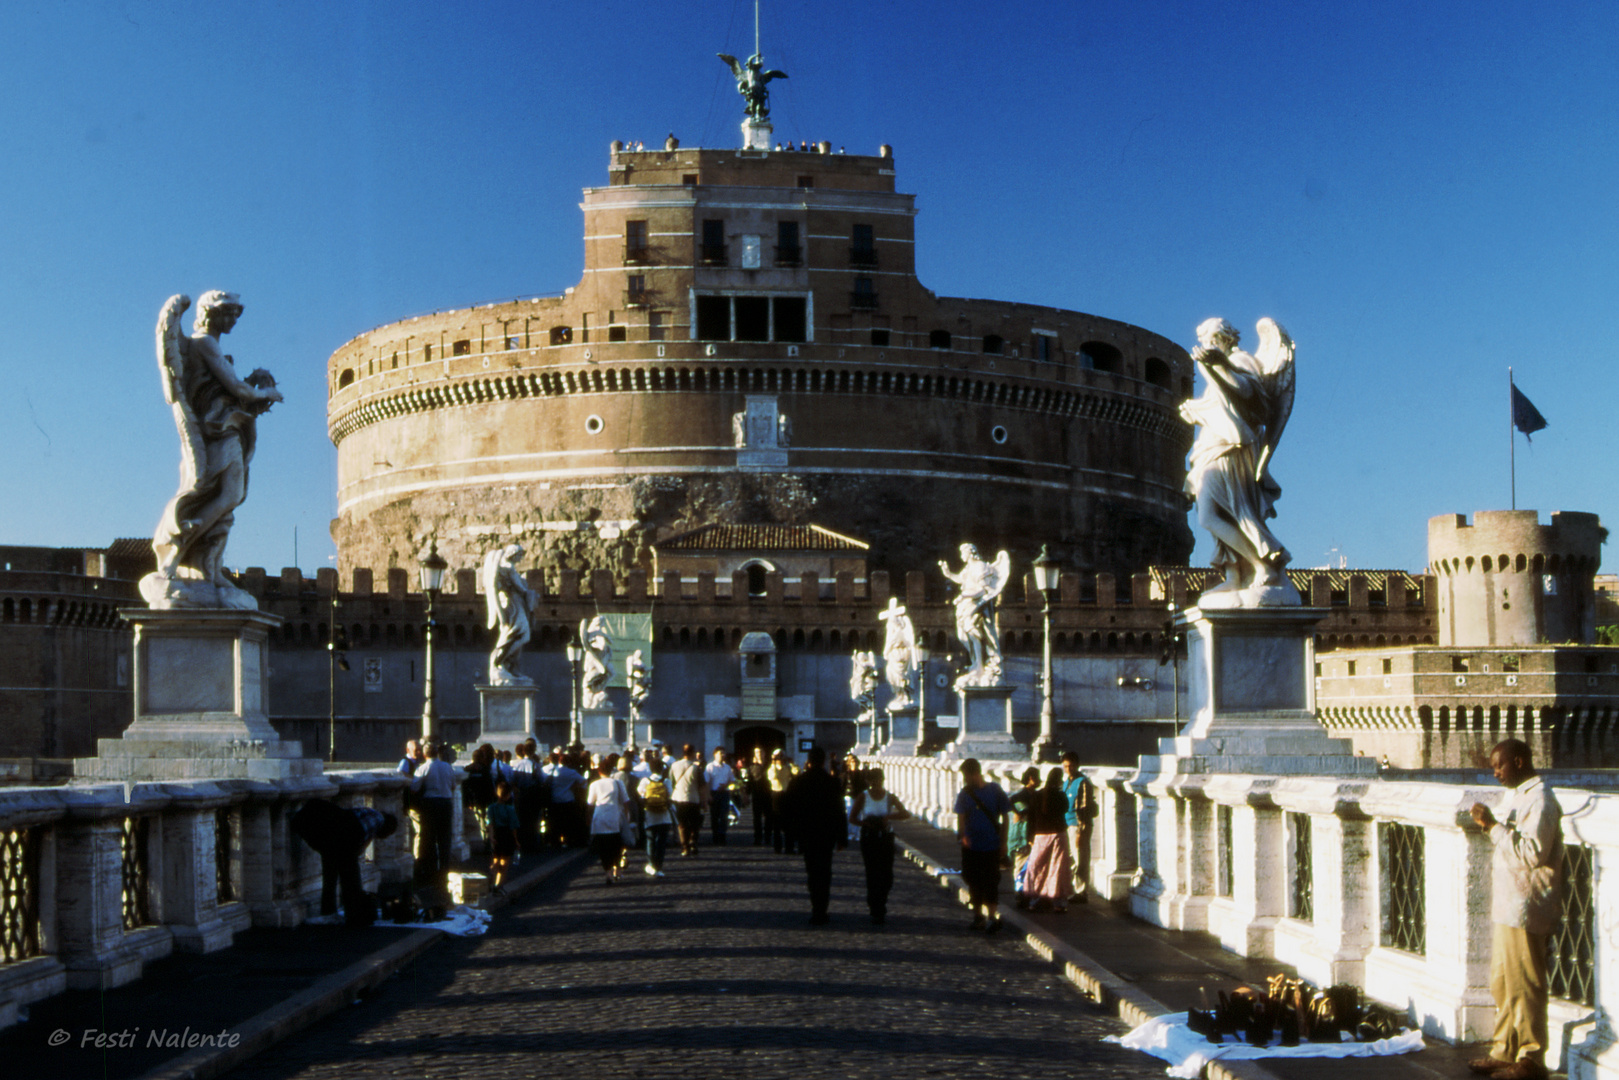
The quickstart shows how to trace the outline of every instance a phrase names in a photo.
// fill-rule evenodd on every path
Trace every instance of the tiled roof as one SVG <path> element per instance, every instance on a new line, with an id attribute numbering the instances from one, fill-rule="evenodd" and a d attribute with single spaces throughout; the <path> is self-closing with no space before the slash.
<path id="1" fill-rule="evenodd" d="M 1409 580 L 1409 587 L 1422 590 L 1422 574 L 1399 570 L 1347 568 L 1289 568 L 1286 572 L 1296 588 L 1307 595 L 1313 581 L 1325 575 L 1333 591 L 1346 591 L 1349 587 L 1349 578 L 1354 575 L 1364 576 L 1368 590 L 1374 592 L 1385 590 L 1389 576 L 1402 576 Z M 1224 575 L 1212 567 L 1151 566 L 1149 570 L 1155 590 L 1165 596 L 1169 595 L 1168 583 L 1175 578 L 1183 579 L 1189 594 L 1200 593 L 1218 582 Z"/>
<path id="2" fill-rule="evenodd" d="M 866 543 L 815 525 L 744 525 L 712 524 L 670 537 L 653 545 L 660 551 L 825 551 L 866 552 L 870 546 Z"/>
<path id="3" fill-rule="evenodd" d="M 109 557 L 118 559 L 148 557 L 152 555 L 152 539 L 148 537 L 119 538 L 112 541 L 105 550 Z"/>

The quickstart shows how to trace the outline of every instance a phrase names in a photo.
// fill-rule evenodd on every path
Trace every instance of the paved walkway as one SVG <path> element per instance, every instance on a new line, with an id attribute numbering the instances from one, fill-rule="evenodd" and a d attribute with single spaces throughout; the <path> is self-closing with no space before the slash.
<path id="1" fill-rule="evenodd" d="M 608 889 L 594 864 L 557 877 L 499 915 L 487 938 L 442 943 L 382 987 L 375 996 L 264 1053 L 230 1074 L 240 1080 L 527 1077 L 552 1074 L 593 1077 L 812 1078 L 1010 1077 L 1162 1078 L 1163 1064 L 1098 1040 L 1124 1027 L 1063 981 L 1029 949 L 1010 936 L 990 938 L 966 930 L 967 916 L 920 871 L 901 861 L 886 928 L 873 927 L 865 916 L 862 866 L 854 850 L 836 856 L 831 926 L 810 927 L 801 861 L 756 847 L 705 847 L 698 859 L 669 858 L 662 881 L 645 878 L 637 855 L 626 880 Z"/>
<path id="2" fill-rule="evenodd" d="M 1142 993 L 1171 1012 L 1204 1007 L 1217 1000 L 1217 992 L 1245 984 L 1258 985 L 1280 970 L 1296 976 L 1293 968 L 1273 960 L 1246 958 L 1225 950 L 1212 934 L 1161 930 L 1104 903 L 1073 904 L 1065 914 L 1014 912 L 1009 888 L 1003 888 L 1004 910 L 1016 925 L 1015 938 L 1030 930 L 1077 950 L 1115 979 Z M 1416 1054 L 1377 1058 L 1272 1060 L 1234 1070 L 1250 1076 L 1268 1075 L 1280 1080 L 1429 1080 L 1471 1077 L 1465 1061 L 1482 1054 L 1484 1046 L 1454 1046 L 1429 1038 L 1427 1048 Z M 952 834 L 912 822 L 899 825 L 898 833 L 915 853 L 939 866 L 959 868 L 959 852 Z"/>

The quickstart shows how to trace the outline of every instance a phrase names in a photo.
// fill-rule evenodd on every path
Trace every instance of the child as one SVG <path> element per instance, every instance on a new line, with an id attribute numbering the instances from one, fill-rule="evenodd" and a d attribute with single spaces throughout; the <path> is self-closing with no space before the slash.
<path id="1" fill-rule="evenodd" d="M 488 808 L 488 824 L 493 842 L 491 864 L 493 879 L 492 896 L 506 896 L 503 884 L 511 859 L 516 850 L 519 821 L 510 786 L 503 780 L 495 785 L 496 801 Z"/>

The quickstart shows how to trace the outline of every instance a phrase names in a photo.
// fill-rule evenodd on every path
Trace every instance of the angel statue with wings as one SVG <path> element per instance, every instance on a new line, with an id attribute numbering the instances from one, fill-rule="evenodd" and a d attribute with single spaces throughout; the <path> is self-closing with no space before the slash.
<path id="1" fill-rule="evenodd" d="M 729 67 L 737 83 L 738 91 L 747 102 L 746 115 L 756 121 L 765 121 L 769 115 L 767 83 L 775 79 L 784 79 L 788 77 L 785 72 L 775 69 L 763 70 L 762 55 L 756 52 L 743 64 L 734 56 L 726 54 L 717 54 Z"/>
<path id="2" fill-rule="evenodd" d="M 942 561 L 938 564 L 945 577 L 959 586 L 960 591 L 954 603 L 957 635 L 969 654 L 970 666 L 955 682 L 955 688 L 1001 685 L 1002 657 L 996 615 L 996 601 L 1010 578 L 1010 558 L 1005 550 L 1000 551 L 993 563 L 984 561 L 973 544 L 963 543 L 959 550 L 965 566 L 956 574 Z"/>
<path id="3" fill-rule="evenodd" d="M 521 650 L 531 637 L 530 615 L 538 599 L 516 565 L 526 551 L 520 544 L 514 543 L 486 553 L 480 571 L 480 584 L 485 592 L 488 629 L 498 628 L 498 637 L 489 659 L 488 679 L 491 686 L 532 686 L 533 679 L 520 674 L 517 669 Z"/>
<path id="4" fill-rule="evenodd" d="M 219 337 L 232 331 L 243 310 L 238 294 L 208 290 L 199 299 L 191 336 L 181 332 L 181 317 L 191 304 L 189 296 L 173 295 L 162 308 L 156 330 L 157 356 L 165 397 L 171 407 L 181 443 L 179 490 L 166 506 L 152 540 L 158 569 L 140 580 L 140 591 L 152 608 L 222 608 L 256 610 L 255 598 L 231 584 L 224 574 L 223 555 L 236 508 L 245 500 L 256 439 L 256 419 L 282 398 L 270 373 L 258 368 L 244 379 L 236 373 L 232 357 L 221 352 Z"/>
<path id="5" fill-rule="evenodd" d="M 613 663 L 613 648 L 605 620 L 599 615 L 581 622 L 580 639 L 584 648 L 581 696 L 583 708 L 598 709 L 607 704 L 607 686 L 616 673 Z"/>
<path id="6" fill-rule="evenodd" d="M 1198 521 L 1217 542 L 1212 564 L 1225 572 L 1225 580 L 1202 594 L 1197 604 L 1208 609 L 1299 605 L 1302 599 L 1283 571 L 1291 556 L 1265 523 L 1275 515 L 1274 504 L 1282 492 L 1268 468 L 1293 406 L 1295 386 L 1293 342 L 1283 328 L 1267 317 L 1256 324 L 1260 345 L 1256 356 L 1239 349 L 1240 333 L 1223 319 L 1213 318 L 1197 327 L 1199 346 L 1192 355 L 1207 383 L 1204 395 L 1180 404 L 1181 417 L 1198 427 L 1184 489 L 1195 502 Z"/>

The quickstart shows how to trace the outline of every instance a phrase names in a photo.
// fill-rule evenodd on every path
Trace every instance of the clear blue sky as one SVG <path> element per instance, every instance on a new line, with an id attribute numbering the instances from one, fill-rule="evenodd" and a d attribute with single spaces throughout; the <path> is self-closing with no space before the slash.
<path id="1" fill-rule="evenodd" d="M 1507 365 L 1552 425 L 1517 453 L 1520 507 L 1591 510 L 1619 523 L 1611 439 L 1619 336 L 1619 4 L 1417 3 L 950 3 L 937 0 L 765 0 L 765 59 L 791 76 L 771 86 L 777 137 L 824 139 L 858 153 L 893 144 L 902 189 L 917 194 L 919 275 L 938 293 L 1052 304 L 1131 321 L 1191 346 L 1196 323 L 1218 313 L 1245 329 L 1272 315 L 1298 340 L 1298 405 L 1274 467 L 1284 490 L 1275 529 L 1301 565 L 1422 568 L 1428 516 L 1508 505 Z M 328 565 L 336 457 L 325 435 L 323 373 L 328 354 L 360 331 L 413 314 L 571 286 L 583 263 L 579 188 L 604 183 L 610 139 L 735 146 L 741 106 L 717 53 L 751 51 L 748 0 L 641 3 L 61 3 L 0 8 L 0 251 L 7 287 L 0 290 L 0 544 L 93 545 L 150 532 L 176 481 L 177 440 L 159 388 L 151 338 L 158 307 L 171 292 L 240 291 L 247 313 L 228 343 L 240 366 L 270 368 L 287 399 L 261 422 L 258 454 L 227 557 L 234 566 L 291 564 L 295 526 L 305 571 Z"/>

